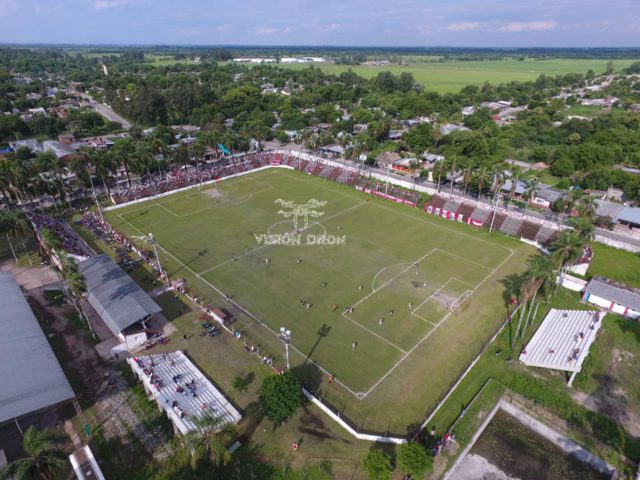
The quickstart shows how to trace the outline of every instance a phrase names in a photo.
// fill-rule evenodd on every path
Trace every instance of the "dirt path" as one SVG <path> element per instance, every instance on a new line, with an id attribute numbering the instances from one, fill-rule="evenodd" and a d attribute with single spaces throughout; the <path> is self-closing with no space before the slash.
<path id="1" fill-rule="evenodd" d="M 73 371 L 74 375 L 76 393 L 82 405 L 92 408 L 96 418 L 92 425 L 94 431 L 100 430 L 106 440 L 118 439 L 122 445 L 130 444 L 129 435 L 133 434 L 149 454 L 159 461 L 167 458 L 170 452 L 166 446 L 168 440 L 161 431 L 149 431 L 132 408 L 129 399 L 131 395 L 127 382 L 112 364 L 101 359 L 86 333 L 80 330 L 69 321 L 63 308 L 47 304 L 42 286 L 28 292 L 32 305 L 43 313 L 49 327 L 64 341 L 64 352 L 59 352 L 67 369 Z"/>

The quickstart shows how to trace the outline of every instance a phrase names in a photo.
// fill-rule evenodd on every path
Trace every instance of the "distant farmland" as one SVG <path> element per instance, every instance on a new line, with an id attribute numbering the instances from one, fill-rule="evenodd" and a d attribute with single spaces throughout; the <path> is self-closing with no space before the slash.
<path id="1" fill-rule="evenodd" d="M 396 75 L 405 72 L 411 72 L 416 80 L 428 90 L 444 93 L 457 92 L 465 86 L 470 85 L 481 85 L 486 82 L 497 84 L 512 81 L 523 81 L 534 80 L 541 74 L 553 76 L 569 73 L 585 73 L 590 69 L 597 73 L 601 73 L 605 71 L 608 59 L 549 59 L 541 60 L 529 59 L 522 61 L 511 59 L 504 60 L 480 61 L 425 62 L 421 63 L 411 61 L 407 66 L 391 65 L 378 67 L 366 66 L 355 66 L 324 64 L 314 64 L 324 72 L 337 75 L 350 69 L 355 73 L 366 78 L 371 78 L 383 71 L 390 71 Z M 613 59 L 614 68 L 619 71 L 627 67 L 636 60 L 630 59 Z M 286 64 L 281 66 L 286 68 L 299 69 L 309 68 L 309 64 Z M 418 60 L 420 57 L 411 57 L 411 60 Z"/>

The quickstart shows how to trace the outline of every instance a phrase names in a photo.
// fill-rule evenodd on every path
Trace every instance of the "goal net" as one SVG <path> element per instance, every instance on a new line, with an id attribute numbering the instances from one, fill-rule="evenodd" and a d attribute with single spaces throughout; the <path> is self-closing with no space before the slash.
<path id="1" fill-rule="evenodd" d="M 472 292 L 471 290 L 467 289 L 455 299 L 449 302 L 448 302 L 447 306 L 449 311 L 454 311 L 458 309 L 465 301 L 467 299 L 471 296 Z"/>

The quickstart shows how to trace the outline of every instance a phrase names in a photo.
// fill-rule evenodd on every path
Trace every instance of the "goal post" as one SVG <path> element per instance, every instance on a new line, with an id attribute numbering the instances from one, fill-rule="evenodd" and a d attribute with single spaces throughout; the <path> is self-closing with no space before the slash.
<path id="1" fill-rule="evenodd" d="M 458 310 L 461 305 L 472 295 L 472 291 L 468 289 L 462 293 L 455 299 L 449 302 L 448 301 L 447 307 L 448 305 L 448 310 L 452 312 Z"/>

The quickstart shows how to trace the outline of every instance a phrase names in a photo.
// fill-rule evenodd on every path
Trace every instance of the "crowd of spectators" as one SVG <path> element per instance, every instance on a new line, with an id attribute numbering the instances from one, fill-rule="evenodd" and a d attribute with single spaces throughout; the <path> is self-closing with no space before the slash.
<path id="1" fill-rule="evenodd" d="M 87 256 L 77 236 L 66 228 L 63 223 L 49 216 L 35 213 L 30 213 L 29 218 L 35 227 L 37 232 L 41 232 L 44 230 L 48 230 L 51 232 L 60 240 L 62 249 L 70 254 L 81 256 Z"/>

